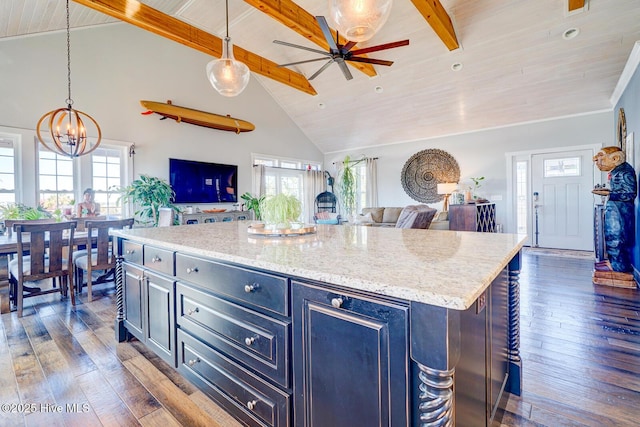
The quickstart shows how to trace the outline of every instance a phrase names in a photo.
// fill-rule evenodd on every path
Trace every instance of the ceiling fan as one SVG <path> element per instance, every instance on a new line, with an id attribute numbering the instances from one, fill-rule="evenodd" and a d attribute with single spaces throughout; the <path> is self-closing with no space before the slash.
<path id="1" fill-rule="evenodd" d="M 333 39 L 331 31 L 324 16 L 315 16 L 317 21 L 329 46 L 329 52 L 327 52 L 274 39 L 274 43 L 305 50 L 323 55 L 322 57 L 301 61 L 278 65 L 278 67 L 285 67 L 300 64 L 318 61 L 327 60 L 327 62 L 307 80 L 312 80 L 325 70 L 333 63 L 337 63 L 341 70 L 347 80 L 351 80 L 353 77 L 347 66 L 345 61 L 368 63 L 376 65 L 392 66 L 393 61 L 375 59 L 356 56 L 358 55 L 409 45 L 409 40 L 404 40 L 354 50 L 350 50 L 356 45 L 356 42 L 350 41 L 343 45 L 339 45 L 339 35 L 336 36 L 336 40 Z"/>

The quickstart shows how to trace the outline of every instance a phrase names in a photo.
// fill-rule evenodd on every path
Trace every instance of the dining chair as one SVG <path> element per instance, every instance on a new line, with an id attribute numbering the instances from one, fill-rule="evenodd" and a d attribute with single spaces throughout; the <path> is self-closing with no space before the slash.
<path id="1" fill-rule="evenodd" d="M 23 316 L 23 299 L 55 292 L 60 292 L 62 297 L 66 297 L 70 288 L 72 305 L 75 305 L 74 286 L 72 272 L 73 267 L 69 256 L 73 251 L 73 241 L 76 222 L 72 221 L 55 223 L 38 223 L 32 224 L 28 221 L 14 224 L 13 228 L 17 238 L 17 256 L 8 264 L 10 288 L 10 301 L 13 309 L 17 310 L 18 318 Z M 46 289 L 42 289 L 49 281 L 52 287 Z M 30 287 L 26 285 L 29 281 Z"/>
<path id="2" fill-rule="evenodd" d="M 92 288 L 93 280 L 92 273 L 95 271 L 105 271 L 104 277 L 112 271 L 115 267 L 117 254 L 113 250 L 113 241 L 109 234 L 109 230 L 116 229 L 131 228 L 135 222 L 133 218 L 119 220 L 109 220 L 87 221 L 85 223 L 87 234 L 86 248 L 93 248 L 89 251 L 88 249 L 77 251 L 73 254 L 74 274 L 77 285 L 78 293 L 80 293 L 84 284 L 84 272 L 87 271 L 87 283 L 88 301 L 92 302 Z"/>

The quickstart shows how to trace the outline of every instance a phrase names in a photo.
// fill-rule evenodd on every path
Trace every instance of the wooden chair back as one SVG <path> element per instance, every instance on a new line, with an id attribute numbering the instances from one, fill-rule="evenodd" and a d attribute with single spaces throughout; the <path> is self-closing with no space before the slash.
<path id="1" fill-rule="evenodd" d="M 133 218 L 118 220 L 107 220 L 85 221 L 85 227 L 87 231 L 87 239 L 86 248 L 95 248 L 88 252 L 90 259 L 87 261 L 89 278 L 91 274 L 91 270 L 105 270 L 115 267 L 116 259 L 116 253 L 112 249 L 112 240 L 109 235 L 110 229 L 116 229 L 131 228 L 135 222 Z M 93 244 L 94 236 L 97 243 Z"/>
<path id="2" fill-rule="evenodd" d="M 4 222 L 7 234 L 10 238 L 14 229 L 14 225 L 19 223 L 36 224 L 47 224 L 60 222 L 53 218 L 43 218 L 41 219 L 30 220 L 22 219 L 5 219 Z"/>
<path id="3" fill-rule="evenodd" d="M 73 268 L 71 257 L 74 246 L 73 240 L 76 222 L 72 221 L 49 223 L 33 223 L 36 221 L 27 221 L 13 224 L 17 240 L 17 270 L 10 269 L 10 299 L 17 309 L 18 317 L 22 317 L 23 311 L 23 299 L 52 292 L 59 292 L 64 296 L 70 288 L 72 305 L 75 305 L 73 278 L 72 272 Z M 54 285 L 52 289 L 41 291 L 30 292 L 25 296 L 24 291 L 25 282 L 33 282 L 45 279 L 52 279 Z M 60 284 L 59 288 L 54 287 L 57 280 Z M 28 260 L 28 268 L 24 263 Z M 14 271 L 17 277 L 12 277 Z"/>

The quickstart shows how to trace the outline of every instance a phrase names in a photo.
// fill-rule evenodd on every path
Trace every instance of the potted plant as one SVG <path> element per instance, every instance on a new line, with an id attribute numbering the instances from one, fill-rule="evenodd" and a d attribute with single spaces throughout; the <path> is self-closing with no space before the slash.
<path id="1" fill-rule="evenodd" d="M 157 227 L 159 215 L 159 208 L 166 207 L 172 208 L 176 212 L 178 211 L 177 207 L 172 204 L 175 194 L 169 183 L 163 179 L 146 175 L 141 175 L 139 179 L 132 181 L 130 185 L 125 187 L 120 190 L 122 194 L 121 199 L 125 202 L 131 202 L 138 208 L 134 213 L 137 222 L 144 225 Z"/>
<path id="2" fill-rule="evenodd" d="M 254 214 L 256 220 L 261 220 L 262 218 L 260 207 L 260 204 L 264 201 L 265 197 L 264 196 L 258 197 L 253 197 L 250 192 L 246 192 L 241 195 L 241 199 L 245 200 L 245 205 L 248 210 L 253 210 Z"/>
<path id="3" fill-rule="evenodd" d="M 268 227 L 279 229 L 285 229 L 292 228 L 292 224 L 298 222 L 302 211 L 301 202 L 294 196 L 281 193 L 274 196 L 270 196 L 264 199 L 260 204 L 260 210 L 262 218 Z"/>
<path id="4" fill-rule="evenodd" d="M 343 161 L 343 168 L 339 177 L 339 192 L 346 215 L 351 221 L 356 205 L 356 178 L 354 169 L 349 155 L 346 155 Z"/>

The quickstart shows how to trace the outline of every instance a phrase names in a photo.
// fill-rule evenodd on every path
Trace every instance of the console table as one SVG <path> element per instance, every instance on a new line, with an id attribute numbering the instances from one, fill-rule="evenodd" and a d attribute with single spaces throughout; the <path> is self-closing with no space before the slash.
<path id="1" fill-rule="evenodd" d="M 204 223 L 221 222 L 227 222 L 243 220 L 253 220 L 252 211 L 227 211 L 223 212 L 210 213 L 202 212 L 190 214 L 185 213 L 181 213 L 178 215 L 179 221 L 181 225 Z"/>
<path id="2" fill-rule="evenodd" d="M 496 232 L 496 214 L 495 203 L 484 203 L 480 204 L 449 205 L 449 230 L 466 231 L 489 232 Z"/>

